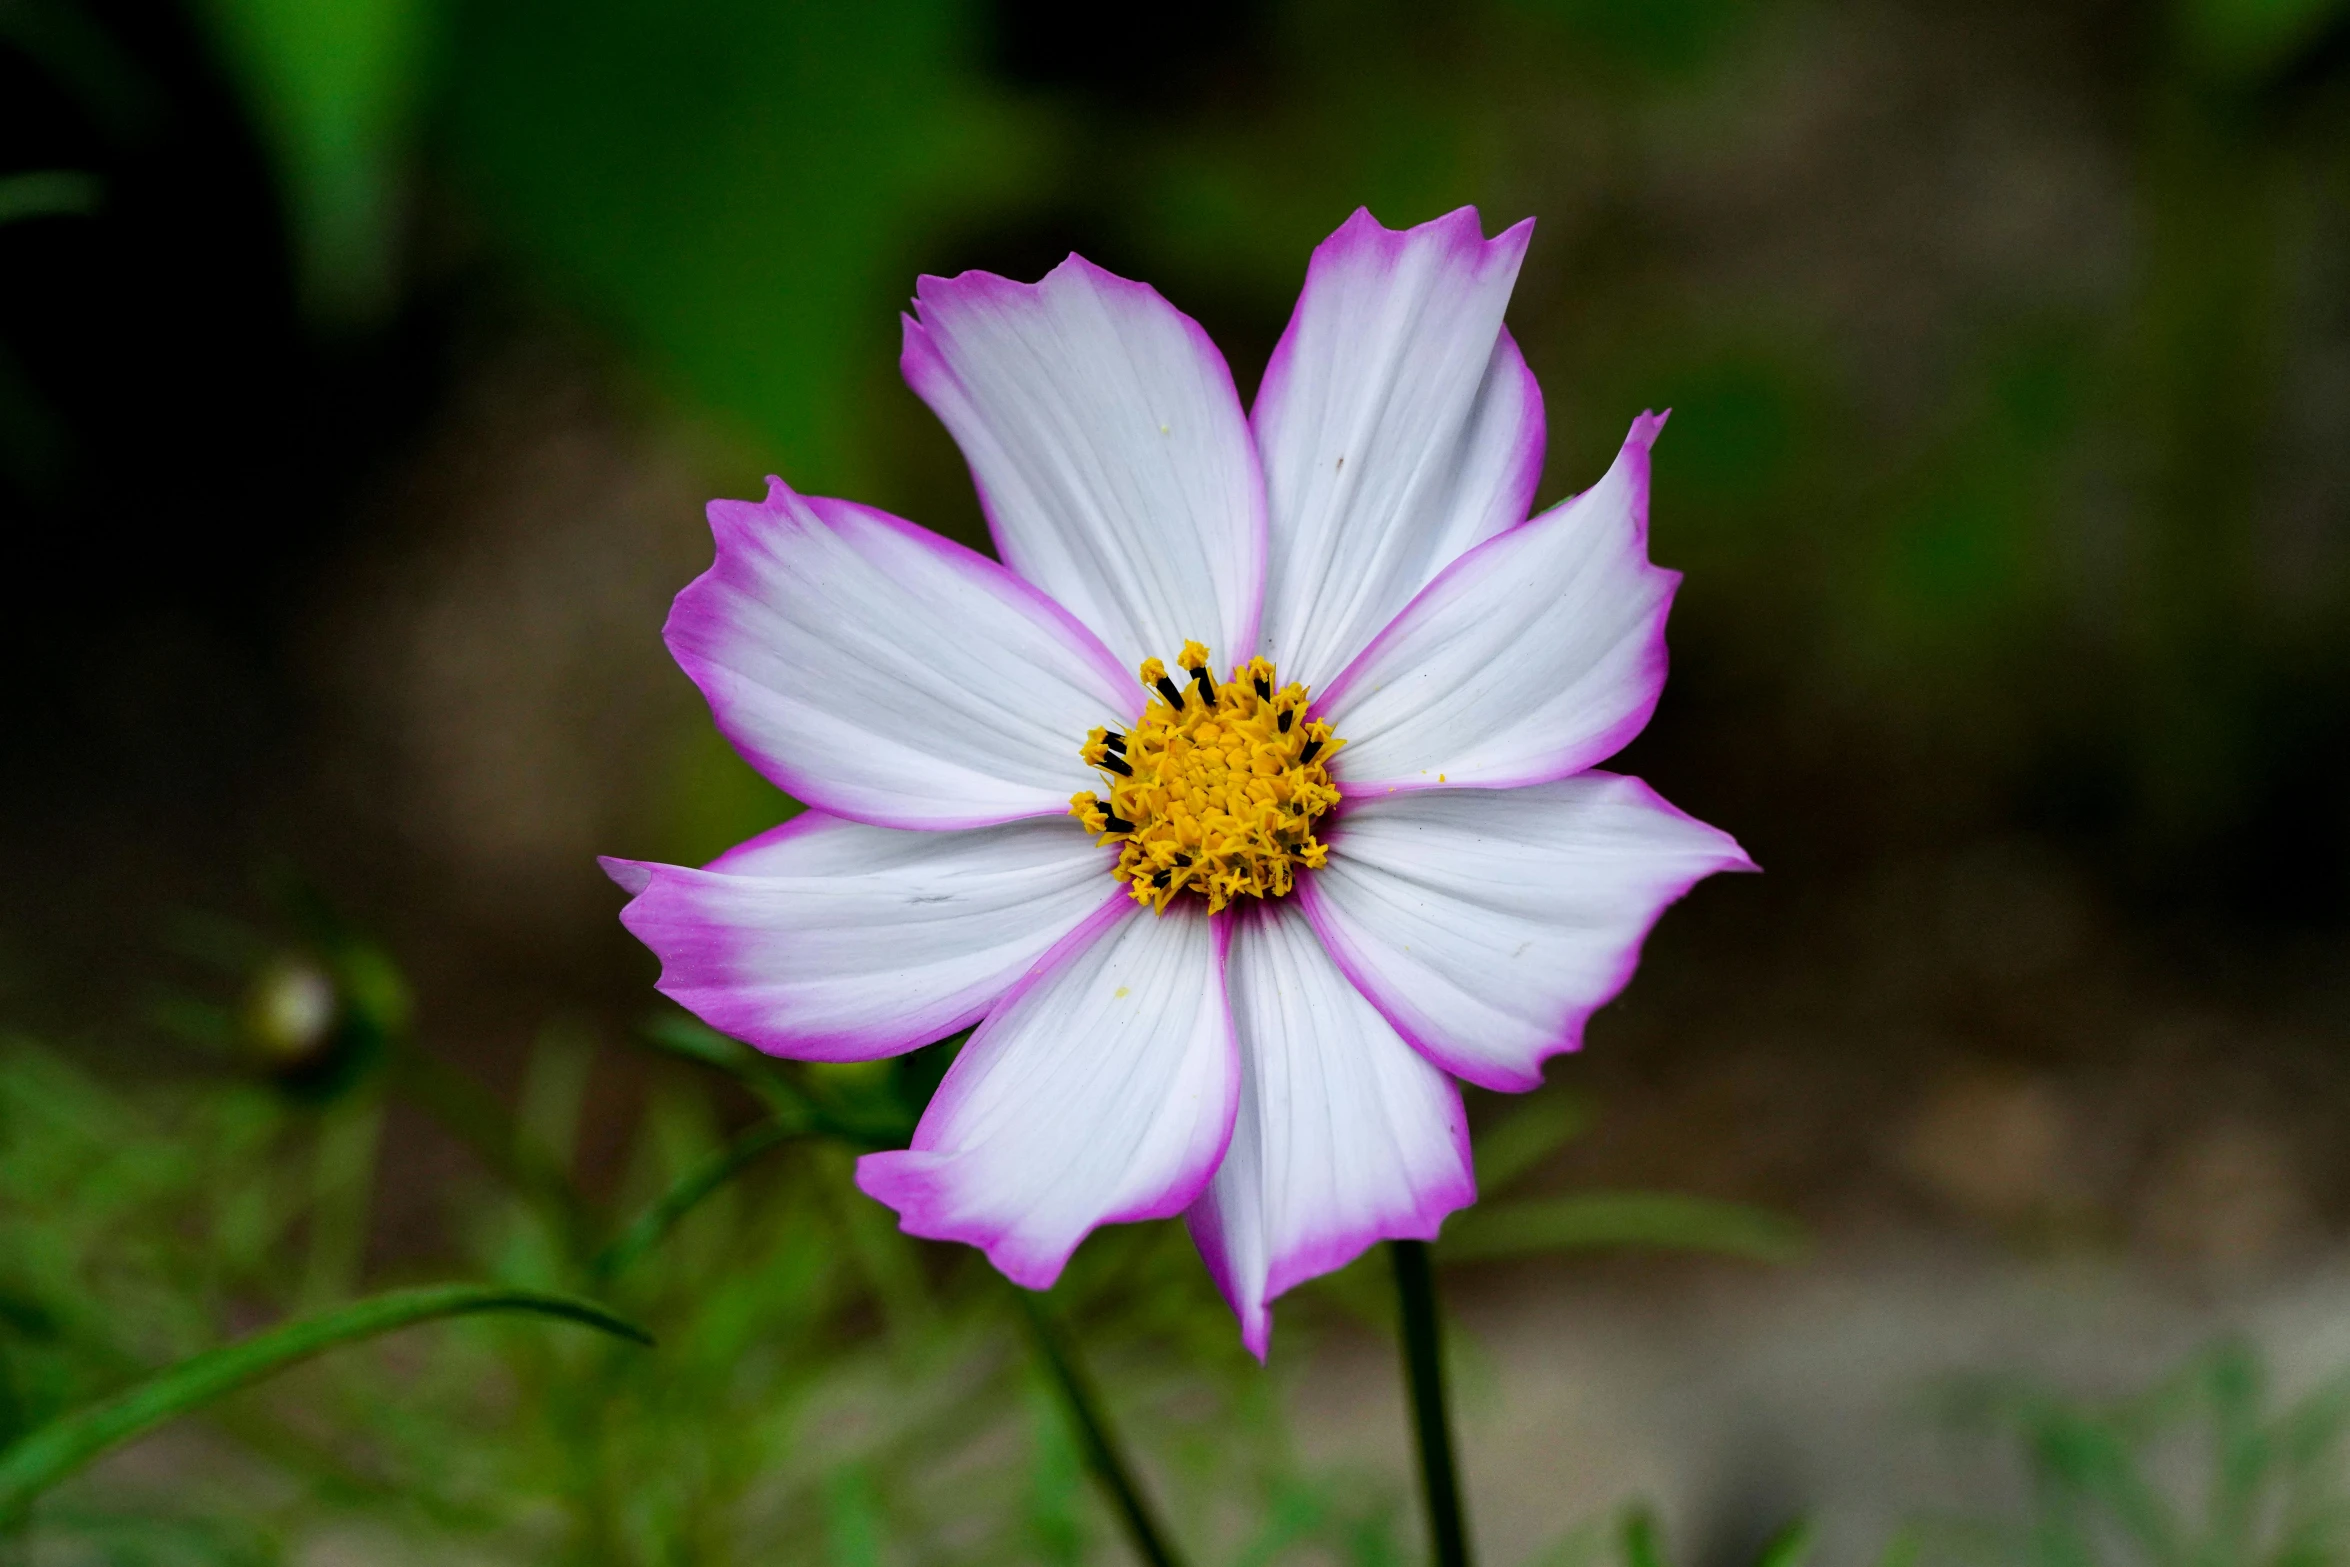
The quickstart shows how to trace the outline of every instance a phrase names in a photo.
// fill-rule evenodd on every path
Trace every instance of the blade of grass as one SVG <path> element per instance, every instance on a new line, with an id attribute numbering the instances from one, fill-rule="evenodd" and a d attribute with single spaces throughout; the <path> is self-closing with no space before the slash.
<path id="1" fill-rule="evenodd" d="M 428 1320 L 488 1312 L 522 1312 L 569 1320 L 650 1346 L 649 1334 L 591 1301 L 496 1285 L 456 1284 L 399 1290 L 281 1325 L 178 1362 L 117 1395 L 50 1421 L 0 1453 L 0 1528 L 17 1522 L 36 1497 L 108 1450 L 178 1416 L 326 1350 Z"/>
<path id="2" fill-rule="evenodd" d="M 778 1113 L 800 1112 L 812 1118 L 809 1130 L 869 1148 L 901 1147 L 913 1130 L 913 1118 L 900 1107 L 853 1104 L 797 1078 L 774 1060 L 689 1017 L 661 1015 L 641 1024 L 640 1036 L 665 1053 L 731 1076 Z"/>
<path id="3" fill-rule="evenodd" d="M 805 1116 L 776 1116 L 747 1128 L 692 1167 L 593 1260 L 592 1269 L 598 1280 L 616 1277 L 658 1245 L 684 1216 L 714 1191 L 770 1151 L 812 1130 Z"/>
<path id="4" fill-rule="evenodd" d="M 1544 1158 L 1588 1130 L 1594 1117 L 1588 1103 L 1579 1096 L 1553 1091 L 1532 1098 L 1476 1139 L 1474 1158 L 1478 1191 L 1489 1198 L 1537 1166 Z"/>
<path id="5" fill-rule="evenodd" d="M 1703 1252 L 1772 1263 L 1789 1261 L 1802 1254 L 1808 1240 L 1802 1227 L 1785 1217 L 1748 1206 L 1667 1193 L 1610 1192 L 1531 1200 L 1471 1210 L 1449 1224 L 1438 1249 L 1443 1262 L 1522 1257 L 1550 1252 L 1613 1248 L 1636 1248 Z"/>

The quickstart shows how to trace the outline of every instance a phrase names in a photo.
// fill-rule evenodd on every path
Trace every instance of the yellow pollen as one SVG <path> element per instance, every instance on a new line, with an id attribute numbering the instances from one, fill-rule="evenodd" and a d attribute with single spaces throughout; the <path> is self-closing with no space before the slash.
<path id="1" fill-rule="evenodd" d="M 1204 645 L 1187 641 L 1172 674 L 1158 658 L 1144 661 L 1138 674 L 1151 698 L 1141 719 L 1123 736 L 1096 727 L 1081 748 L 1082 759 L 1105 775 L 1107 798 L 1089 791 L 1073 796 L 1070 811 L 1102 844 L 1121 846 L 1113 875 L 1129 884 L 1131 897 L 1161 913 L 1186 888 L 1205 896 L 1212 913 L 1239 897 L 1280 897 L 1293 890 L 1297 867 L 1321 867 L 1328 851 L 1312 834 L 1313 823 L 1339 801 L 1325 764 L 1342 745 L 1325 722 L 1307 718 L 1308 694 L 1302 683 L 1279 684 L 1272 664 L 1261 657 L 1215 681 Z"/>

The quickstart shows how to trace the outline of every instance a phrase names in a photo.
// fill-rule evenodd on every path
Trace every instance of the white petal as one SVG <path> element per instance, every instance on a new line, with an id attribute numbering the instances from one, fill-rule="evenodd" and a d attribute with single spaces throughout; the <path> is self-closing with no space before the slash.
<path id="1" fill-rule="evenodd" d="M 1649 447 L 1664 419 L 1646 414 L 1636 425 L 1601 483 L 1549 512 L 1484 543 L 1443 570 L 1321 696 L 1318 711 L 1347 743 L 1330 767 L 1344 793 L 1360 797 L 1443 786 L 1512 787 L 1566 777 L 1612 755 L 1643 728 L 1662 690 L 1666 669 L 1664 624 L 1679 576 L 1647 562 Z"/>
<path id="2" fill-rule="evenodd" d="M 841 501 L 801 497 L 775 479 L 765 503 L 714 501 L 709 510 L 718 553 L 712 568 L 679 595 L 664 634 L 676 659 L 707 697 L 720 728 L 747 760 L 794 797 L 842 816 L 886 826 L 938 829 L 1065 813 L 1070 795 L 1098 782 L 1077 754 L 1090 727 L 1127 721 L 1141 710 L 1135 681 L 1071 615 L 995 562 L 885 513 Z"/>
<path id="3" fill-rule="evenodd" d="M 1072 256 L 1034 286 L 979 272 L 918 281 L 917 318 L 906 319 L 902 372 L 953 434 L 969 462 L 1002 559 L 1097 631 L 1129 676 L 1145 657 L 1173 659 L 1187 638 L 1206 642 L 1219 661 L 1242 659 L 1254 640 L 1264 567 L 1264 501 L 1256 453 L 1224 360 L 1202 330 L 1153 291 Z"/>
<path id="4" fill-rule="evenodd" d="M 1467 549 L 1524 520 L 1540 476 L 1544 435 L 1540 392 L 1501 322 L 1533 227 L 1529 219 L 1487 242 L 1472 208 L 1406 231 L 1390 231 L 1361 210 L 1317 249 L 1292 319 L 1270 362 L 1252 416 L 1268 491 L 1270 536 L 1262 649 L 1288 677 L 1317 686 L 1335 676 L 1436 573 Z"/>
<path id="5" fill-rule="evenodd" d="M 705 870 L 607 859 L 605 867 L 634 896 L 621 921 L 663 960 L 660 989 L 718 1030 L 776 1055 L 809 1060 L 862 1060 L 894 1055 L 936 1040 L 976 1021 L 1052 945 L 1124 889 L 1107 875 L 1111 859 L 1065 816 L 949 833 L 871 827 L 811 811 L 721 857 Z"/>
<path id="6" fill-rule="evenodd" d="M 979 1245 L 1008 1279 L 1030 1288 L 1049 1288 L 1084 1235 L 1103 1223 L 1172 1216 L 1198 1197 L 1232 1135 L 1238 1074 L 1223 981 L 1225 926 L 1189 899 L 1159 917 L 1125 899 L 1089 919 L 1045 957 L 994 1011 L 956 1059 L 905 1151 L 868 1155 L 858 1163 L 858 1185 L 898 1211 L 907 1233 Z"/>
<path id="7" fill-rule="evenodd" d="M 1342 1266 L 1381 1238 L 1433 1239 L 1445 1216 L 1475 1200 L 1474 1178 L 1463 1110 L 1453 1082 L 1403 1040 L 1335 966 L 1300 909 L 1286 901 L 1236 919 L 1226 977 L 1241 1060 L 1242 1086 L 1232 1143 L 1213 1180 L 1187 1218 L 1215 1279 L 1241 1321 L 1243 1343 L 1262 1360 L 1267 1351 L 1271 1300 L 1297 1284 Z"/>
<path id="8" fill-rule="evenodd" d="M 1537 1086 L 1545 1057 L 1579 1047 L 1585 1020 L 1629 982 L 1644 937 L 1664 908 L 1707 874 L 1755 868 L 1731 837 L 1672 808 L 1636 779 L 1596 772 L 1520 790 L 1434 790 L 1348 807 L 1329 831 L 1330 861 L 1300 884 L 1306 911 L 1342 970 L 1402 1034 L 1439 1066 L 1480 1086 L 1513 1091 Z"/>

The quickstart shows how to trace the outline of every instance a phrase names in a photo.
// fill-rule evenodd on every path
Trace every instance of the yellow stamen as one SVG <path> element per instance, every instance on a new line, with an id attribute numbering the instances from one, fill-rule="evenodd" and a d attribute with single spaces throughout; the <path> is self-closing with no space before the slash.
<path id="1" fill-rule="evenodd" d="M 1114 874 L 1129 884 L 1131 897 L 1162 912 L 1187 888 L 1205 896 L 1213 913 L 1240 896 L 1279 897 L 1292 891 L 1297 867 L 1321 867 L 1328 851 L 1312 834 L 1313 823 L 1339 801 L 1325 764 L 1343 744 L 1323 721 L 1307 718 L 1308 694 L 1302 684 L 1280 685 L 1271 662 L 1257 657 L 1216 683 L 1209 671 L 1209 649 L 1197 642 L 1184 643 L 1175 676 L 1156 658 L 1141 664 L 1140 681 L 1153 695 L 1141 719 L 1122 737 L 1098 727 L 1087 736 L 1080 755 L 1105 774 L 1107 798 L 1089 791 L 1073 796 L 1070 813 L 1103 843 L 1122 846 Z"/>

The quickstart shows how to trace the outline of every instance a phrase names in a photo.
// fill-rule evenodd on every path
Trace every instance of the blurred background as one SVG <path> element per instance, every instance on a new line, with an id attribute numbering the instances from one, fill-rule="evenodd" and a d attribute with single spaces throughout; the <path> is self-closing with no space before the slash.
<path id="1" fill-rule="evenodd" d="M 1509 318 L 1549 403 L 1544 505 L 1591 483 L 1643 407 L 1675 410 L 1658 450 L 1652 553 L 1685 573 L 1664 706 L 1618 766 L 1740 837 L 1768 874 L 1702 888 L 1660 926 L 1640 976 L 1543 1092 L 1557 1115 L 1505 1172 L 1535 1196 L 1635 1189 L 1709 1199 L 1806 1238 L 1699 1260 L 1585 1248 L 1452 1268 L 1469 1490 L 1493 1561 L 1608 1550 L 1585 1526 L 1636 1498 L 1659 1505 L 1677 1560 L 1729 1567 L 1799 1517 L 1833 1561 L 1873 1559 L 1924 1511 L 2003 1519 L 2048 1493 L 2051 1436 L 1969 1448 L 1948 1379 L 1995 1375 L 2092 1401 L 2148 1386 L 2201 1344 L 2236 1344 L 2180 1384 L 2294 1396 L 2350 1362 L 2350 11 L 2340 0 L 1220 0 L 1140 9 L 1044 0 L 0 0 L 0 1032 L 0 1431 L 299 1304 L 454 1271 L 562 1276 L 565 1224 L 627 1211 L 752 1115 L 744 1093 L 646 1047 L 655 963 L 621 932 L 596 853 L 697 862 L 793 808 L 730 755 L 658 640 L 668 599 L 709 560 L 701 503 L 780 474 L 987 546 L 955 448 L 897 376 L 897 319 L 920 272 L 1039 275 L 1070 250 L 1153 284 L 1215 336 L 1249 397 L 1318 241 L 1359 204 L 1398 227 L 1465 205 L 1538 227 Z M 1118 1547 L 986 1286 L 961 1258 L 896 1240 L 828 1149 L 781 1164 L 678 1232 L 686 1256 L 634 1301 L 692 1364 L 648 1373 L 514 1329 L 434 1330 L 127 1453 L 42 1514 L 29 1560 L 1115 1560 Z M 1285 1307 L 1270 1373 L 1241 1361 L 1178 1236 L 1093 1242 L 1066 1301 L 1201 1560 L 1389 1559 L 1418 1550 L 1377 1274 Z M 335 1057 L 361 1022 L 414 1058 L 407 1076 Z M 917 1441 L 876 1412 L 918 1405 L 943 1422 Z"/>

